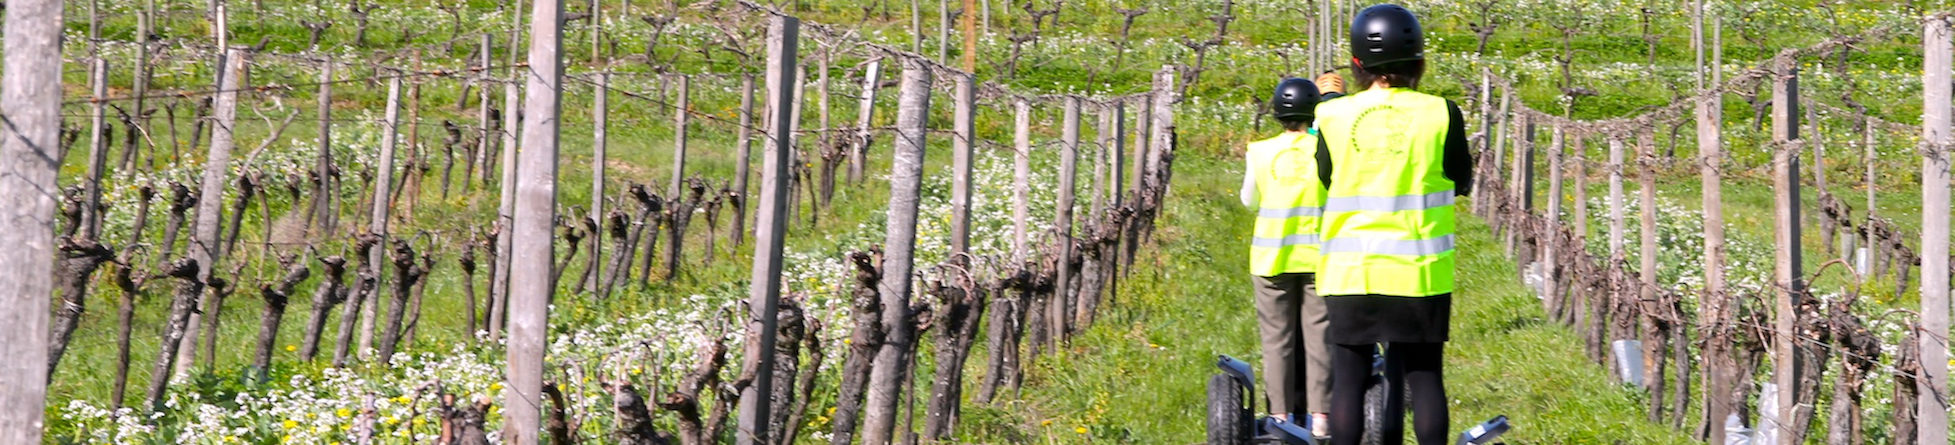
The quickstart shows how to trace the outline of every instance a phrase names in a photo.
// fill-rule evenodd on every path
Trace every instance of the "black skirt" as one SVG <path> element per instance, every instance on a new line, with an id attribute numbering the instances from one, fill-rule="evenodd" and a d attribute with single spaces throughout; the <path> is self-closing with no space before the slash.
<path id="1" fill-rule="evenodd" d="M 1330 322 L 1325 336 L 1328 343 L 1352 345 L 1396 342 L 1419 343 L 1436 343 L 1449 341 L 1451 298 L 1449 293 L 1427 297 L 1402 297 L 1373 295 L 1324 297 Z"/>

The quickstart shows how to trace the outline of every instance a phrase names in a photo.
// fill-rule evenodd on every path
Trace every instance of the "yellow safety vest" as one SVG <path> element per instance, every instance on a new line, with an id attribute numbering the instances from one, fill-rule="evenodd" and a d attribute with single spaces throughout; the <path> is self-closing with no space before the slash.
<path id="1" fill-rule="evenodd" d="M 1451 293 L 1455 285 L 1455 183 L 1444 175 L 1442 161 L 1450 117 L 1445 99 L 1408 89 L 1372 89 L 1320 105 L 1316 113 L 1321 136 L 1328 148 L 1332 175 L 1328 188 L 1321 233 L 1323 256 L 1315 282 L 1321 295 L 1376 295 L 1422 297 Z"/>
<path id="2" fill-rule="evenodd" d="M 1274 276 L 1286 273 L 1315 273 L 1320 254 L 1318 234 L 1325 193 L 1316 167 L 1315 152 L 1318 137 L 1312 132 L 1294 134 L 1288 133 L 1249 144 L 1246 156 L 1248 174 L 1253 175 L 1258 195 L 1259 206 L 1250 249 L 1250 272 L 1259 276 Z"/>

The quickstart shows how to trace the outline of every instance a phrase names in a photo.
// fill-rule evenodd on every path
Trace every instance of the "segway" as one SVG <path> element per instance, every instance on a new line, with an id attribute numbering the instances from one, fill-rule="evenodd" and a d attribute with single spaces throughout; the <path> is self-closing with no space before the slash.
<path id="1" fill-rule="evenodd" d="M 1219 355 L 1217 365 L 1223 372 L 1212 376 L 1208 383 L 1207 438 L 1210 445 L 1282 444 L 1289 445 L 1317 445 L 1327 438 L 1314 437 L 1303 427 L 1284 420 L 1266 416 L 1255 417 L 1255 377 L 1252 368 L 1246 363 L 1226 355 Z M 1403 391 L 1393 387 L 1386 374 L 1383 346 L 1373 356 L 1373 371 L 1366 378 L 1364 435 L 1360 442 L 1366 445 L 1386 444 L 1379 431 L 1402 431 L 1405 396 Z M 1460 445 L 1489 445 L 1512 428 L 1504 414 L 1463 432 L 1456 443 Z"/>
<path id="2" fill-rule="evenodd" d="M 1277 444 L 1294 445 L 1317 445 L 1318 441 L 1305 429 L 1285 420 L 1267 416 L 1255 417 L 1255 375 L 1249 364 L 1221 354 L 1216 365 L 1224 372 L 1212 376 L 1208 384 L 1207 438 L 1210 445 Z"/>

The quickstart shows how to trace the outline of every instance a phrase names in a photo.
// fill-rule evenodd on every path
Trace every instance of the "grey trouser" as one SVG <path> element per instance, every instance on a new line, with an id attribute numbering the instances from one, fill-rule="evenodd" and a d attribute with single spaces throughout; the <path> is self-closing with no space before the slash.
<path id="1" fill-rule="evenodd" d="M 1301 413 L 1297 408 L 1306 407 L 1308 412 L 1328 412 L 1330 394 L 1330 353 L 1325 344 L 1325 332 L 1328 326 L 1328 317 L 1324 299 L 1316 293 L 1313 273 L 1289 273 L 1271 277 L 1253 276 L 1263 355 L 1263 377 L 1265 389 L 1271 404 L 1269 413 Z"/>

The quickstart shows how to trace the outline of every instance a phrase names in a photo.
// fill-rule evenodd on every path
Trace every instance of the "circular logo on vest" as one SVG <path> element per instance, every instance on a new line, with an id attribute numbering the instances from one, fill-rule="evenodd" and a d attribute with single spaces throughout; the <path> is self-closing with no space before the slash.
<path id="1" fill-rule="evenodd" d="M 1389 157 L 1398 157 L 1404 155 L 1406 151 L 1407 130 L 1410 125 L 1410 116 L 1390 105 L 1378 105 L 1365 110 L 1354 120 L 1351 135 L 1353 149 L 1359 153 L 1383 155 Z"/>
<path id="2" fill-rule="evenodd" d="M 1314 152 L 1310 152 L 1298 147 L 1290 147 L 1274 154 L 1268 165 L 1270 170 L 1269 175 L 1280 185 L 1292 186 L 1301 184 L 1308 179 L 1310 162 L 1314 161 Z"/>

